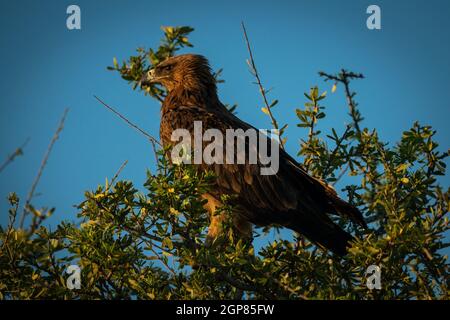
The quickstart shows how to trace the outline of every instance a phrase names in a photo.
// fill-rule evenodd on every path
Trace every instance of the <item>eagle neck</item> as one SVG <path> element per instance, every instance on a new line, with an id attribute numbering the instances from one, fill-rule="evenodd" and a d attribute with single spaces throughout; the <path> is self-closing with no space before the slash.
<path id="1" fill-rule="evenodd" d="M 194 89 L 182 87 L 171 90 L 166 97 L 163 103 L 162 112 L 168 111 L 183 106 L 189 106 L 208 109 L 215 109 L 217 105 L 221 105 L 220 104 L 217 94 L 215 85 L 212 87 L 198 88 Z"/>

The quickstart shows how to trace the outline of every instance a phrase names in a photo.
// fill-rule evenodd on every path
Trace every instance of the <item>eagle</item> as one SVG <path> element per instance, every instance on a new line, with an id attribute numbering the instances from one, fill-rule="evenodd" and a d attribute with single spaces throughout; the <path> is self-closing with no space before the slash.
<path id="1" fill-rule="evenodd" d="M 205 200 L 205 208 L 209 214 L 210 223 L 206 240 L 212 242 L 222 233 L 224 220 L 228 218 L 224 212 L 216 214 L 216 210 L 222 206 L 222 195 L 233 195 L 229 198 L 233 208 L 231 220 L 235 231 L 244 239 L 251 239 L 253 234 L 253 226 L 280 226 L 292 229 L 320 247 L 327 249 L 340 256 L 345 255 L 353 237 L 332 221 L 330 215 L 343 216 L 360 225 L 366 227 L 362 214 L 358 209 L 340 198 L 332 188 L 320 180 L 313 177 L 289 154 L 280 147 L 279 154 L 279 168 L 275 174 L 262 175 L 259 169 L 262 164 L 246 162 L 242 164 L 226 163 L 208 163 L 193 164 L 201 172 L 212 171 L 215 177 L 211 190 L 202 196 Z M 225 134 L 227 129 L 238 129 L 247 130 L 254 127 L 240 119 L 226 108 L 218 98 L 216 82 L 207 59 L 203 55 L 193 54 L 185 54 L 167 58 L 146 72 L 141 80 L 141 85 L 160 84 L 168 90 L 162 104 L 160 128 L 160 136 L 163 146 L 173 145 L 172 134 L 176 129 L 184 129 L 194 135 L 194 121 L 202 121 L 202 130 L 216 129 Z M 258 148 L 245 141 L 246 150 Z"/>

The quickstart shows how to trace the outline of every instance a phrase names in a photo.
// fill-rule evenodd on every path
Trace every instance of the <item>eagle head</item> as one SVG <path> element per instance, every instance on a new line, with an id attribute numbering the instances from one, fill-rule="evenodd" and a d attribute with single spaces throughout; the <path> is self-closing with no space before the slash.
<path id="1" fill-rule="evenodd" d="M 185 54 L 168 58 L 155 66 L 146 73 L 141 80 L 141 84 L 146 85 L 154 83 L 158 83 L 164 86 L 169 92 L 181 88 L 195 90 L 216 89 L 215 79 L 211 72 L 211 70 L 207 59 L 201 55 L 191 54 Z"/>

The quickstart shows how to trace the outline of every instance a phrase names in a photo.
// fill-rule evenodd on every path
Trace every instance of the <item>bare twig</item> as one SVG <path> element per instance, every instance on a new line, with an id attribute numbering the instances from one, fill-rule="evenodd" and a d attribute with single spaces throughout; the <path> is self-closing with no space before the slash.
<path id="1" fill-rule="evenodd" d="M 125 160 L 124 162 L 118 170 L 112 179 L 110 184 L 111 186 L 113 185 L 115 181 L 118 177 L 125 166 L 127 165 L 128 161 L 129 160 Z"/>
<path id="2" fill-rule="evenodd" d="M 138 131 L 146 137 L 148 138 L 152 145 L 156 160 L 156 164 L 158 164 L 158 158 L 156 145 L 162 146 L 161 145 L 157 139 L 156 139 L 145 131 L 133 123 L 124 116 L 117 111 L 112 107 L 107 104 L 98 97 L 94 95 L 95 99 L 99 101 L 100 103 L 111 111 L 118 116 L 123 120 L 130 126 Z"/>
<path id="3" fill-rule="evenodd" d="M 69 110 L 70 109 L 66 108 L 55 133 L 54 134 L 45 154 L 40 167 L 37 175 L 27 196 L 23 211 L 20 222 L 20 228 L 22 228 L 27 214 L 29 213 L 29 206 L 41 177 L 44 170 L 53 147 L 60 134 L 64 127 L 64 123 Z"/>
<path id="4" fill-rule="evenodd" d="M 334 181 L 329 185 L 334 186 L 335 186 L 340 179 L 342 178 L 349 168 L 349 164 L 347 162 L 347 165 L 343 168 L 342 168 L 335 181 Z"/>
<path id="5" fill-rule="evenodd" d="M 5 161 L 0 167 L 0 172 L 2 172 L 10 163 L 14 161 L 14 159 L 18 156 L 23 155 L 23 150 L 24 148 L 28 143 L 30 139 L 31 138 L 27 138 L 25 142 L 19 147 L 10 155 L 9 155 Z"/>
<path id="6" fill-rule="evenodd" d="M 344 88 L 348 106 L 349 106 L 350 112 L 351 117 L 352 117 L 355 129 L 358 136 L 362 133 L 359 126 L 359 122 L 363 120 L 361 116 L 356 108 L 357 104 L 354 99 L 356 92 L 351 92 L 349 84 L 350 84 L 350 80 L 355 79 L 362 79 L 365 77 L 361 74 L 352 72 L 345 71 L 347 70 L 342 69 L 338 75 L 331 75 L 324 72 L 319 72 L 320 76 L 325 78 L 325 81 L 330 80 L 344 84 Z"/>
<path id="7" fill-rule="evenodd" d="M 273 126 L 275 130 L 276 129 L 279 137 L 281 134 L 278 123 L 272 113 L 271 108 L 266 95 L 267 91 L 264 88 L 262 84 L 261 79 L 256 67 L 251 48 L 250 41 L 249 41 L 244 22 L 241 22 L 242 27 L 247 47 L 249 54 L 250 59 L 249 64 L 252 69 L 252 73 L 256 79 L 256 83 L 263 98 L 264 104 Z M 284 143 L 280 136 L 280 145 L 284 150 Z"/>

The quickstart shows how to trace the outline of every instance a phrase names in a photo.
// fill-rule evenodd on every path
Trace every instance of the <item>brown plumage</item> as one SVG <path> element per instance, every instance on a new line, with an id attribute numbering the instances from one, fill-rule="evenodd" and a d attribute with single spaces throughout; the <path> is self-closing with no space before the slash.
<path id="1" fill-rule="evenodd" d="M 221 231 L 220 227 L 223 216 L 212 214 L 220 204 L 220 194 L 236 194 L 234 203 L 236 209 L 233 217 L 235 227 L 242 236 L 252 237 L 252 223 L 260 226 L 279 225 L 295 230 L 320 246 L 327 248 L 340 255 L 344 255 L 352 236 L 333 223 L 328 214 L 335 214 L 344 216 L 365 227 L 365 223 L 359 210 L 338 197 L 333 189 L 309 175 L 290 155 L 280 149 L 279 171 L 274 175 L 260 175 L 259 164 L 197 164 L 198 170 L 210 170 L 216 173 L 217 178 L 211 192 L 203 196 L 209 201 L 205 206 L 211 215 L 211 223 L 208 234 L 210 240 L 214 239 Z M 159 83 L 166 87 L 168 93 L 163 103 L 160 130 L 161 139 L 164 145 L 173 144 L 171 137 L 173 130 L 181 128 L 189 130 L 193 134 L 194 121 L 202 121 L 203 131 L 212 128 L 219 129 L 224 135 L 226 129 L 241 129 L 246 130 L 253 127 L 232 114 L 218 99 L 216 85 L 207 60 L 201 55 L 186 54 L 167 59 L 148 72 L 142 81 L 150 83 Z M 257 148 L 246 141 L 246 150 Z"/>

